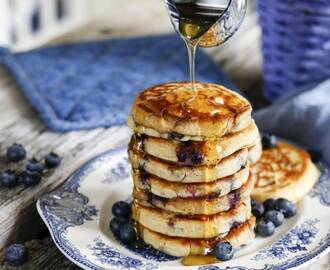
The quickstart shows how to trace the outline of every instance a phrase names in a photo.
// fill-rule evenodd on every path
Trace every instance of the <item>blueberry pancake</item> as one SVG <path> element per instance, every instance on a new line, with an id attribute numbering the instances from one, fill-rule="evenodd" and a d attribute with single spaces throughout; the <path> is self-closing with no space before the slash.
<path id="1" fill-rule="evenodd" d="M 197 239 L 187 238 L 173 237 L 158 233 L 147 228 L 141 225 L 138 226 L 138 231 L 140 236 L 144 241 L 152 246 L 157 249 L 167 254 L 178 257 L 192 255 L 203 255 L 207 252 L 212 252 L 216 244 L 220 241 L 229 241 L 234 248 L 238 248 L 249 243 L 255 236 L 254 229 L 255 223 L 255 219 L 252 215 L 246 222 L 240 223 L 234 223 L 228 233 L 220 234 L 213 238 L 206 238 Z"/>
<path id="2" fill-rule="evenodd" d="M 218 194 L 219 196 L 223 196 L 229 193 L 234 190 L 239 188 L 247 182 L 249 177 L 249 166 L 247 162 L 246 166 L 242 167 L 239 171 L 234 174 L 227 177 L 218 179 L 212 182 L 202 183 L 192 183 L 170 182 L 166 180 L 160 178 L 137 169 L 133 170 L 132 174 L 135 188 L 148 192 L 161 197 L 169 199 L 174 198 L 190 198 L 207 196 L 211 194 Z"/>
<path id="3" fill-rule="evenodd" d="M 215 137 L 220 137 L 224 135 L 241 131 L 249 126 L 252 120 L 251 115 L 252 108 L 249 102 L 244 98 L 238 94 L 222 86 L 214 84 L 196 82 L 195 86 L 196 90 L 191 90 L 189 82 L 181 82 L 179 83 L 169 83 L 157 85 L 146 90 L 140 93 L 133 104 L 131 115 L 129 119 L 128 124 L 136 133 L 141 134 L 168 139 L 203 141 Z"/>
<path id="4" fill-rule="evenodd" d="M 254 163 L 258 162 L 261 157 L 262 153 L 262 144 L 260 140 L 258 140 L 253 146 L 249 147 L 248 152 L 248 160 L 251 165 L 256 164 Z"/>
<path id="5" fill-rule="evenodd" d="M 132 216 L 135 221 L 147 228 L 156 232 L 170 236 L 193 238 L 212 238 L 217 236 L 220 234 L 229 232 L 231 227 L 234 222 L 245 222 L 252 216 L 251 212 L 250 199 L 242 202 L 235 207 L 227 211 L 211 215 L 182 215 L 154 207 L 146 207 L 134 202 L 132 208 Z"/>
<path id="6" fill-rule="evenodd" d="M 212 182 L 218 179 L 229 176 L 239 171 L 242 167 L 246 165 L 248 158 L 248 149 L 243 149 L 221 160 L 218 164 L 214 165 L 191 166 L 181 165 L 176 163 L 164 161 L 151 156 L 146 155 L 140 152 L 132 150 L 129 148 L 129 156 L 133 169 L 139 169 L 163 179 L 174 182 L 189 183 L 197 183 Z"/>
<path id="7" fill-rule="evenodd" d="M 179 197 L 170 199 L 162 197 L 155 195 L 148 191 L 139 189 L 135 189 L 133 193 L 133 197 L 138 204 L 149 207 L 154 207 L 165 210 L 170 211 L 174 213 L 185 215 L 211 215 L 226 211 L 235 207 L 243 201 L 247 201 L 250 197 L 250 195 L 254 185 L 253 179 L 251 177 L 248 181 L 239 188 L 234 190 L 227 194 L 222 196 L 216 193 L 211 193 L 205 196 L 183 198 Z"/>
<path id="8" fill-rule="evenodd" d="M 251 169 L 251 173 L 255 180 L 255 186 L 251 197 L 261 202 L 269 198 L 285 198 L 293 202 L 298 202 L 310 191 L 318 179 L 320 173 L 318 169 L 312 161 L 309 154 L 304 150 L 289 144 L 281 142 L 279 142 L 276 147 L 264 150 L 260 159 Z"/>
<path id="9" fill-rule="evenodd" d="M 188 141 L 184 142 L 176 140 L 169 140 L 157 137 L 153 137 L 145 135 L 132 135 L 131 144 L 134 149 L 145 152 L 147 154 L 161 159 L 186 165 L 213 165 L 219 163 L 224 158 L 243 148 L 247 148 L 253 146 L 260 141 L 258 129 L 253 120 L 250 125 L 245 129 L 236 133 L 230 134 L 205 141 Z"/>

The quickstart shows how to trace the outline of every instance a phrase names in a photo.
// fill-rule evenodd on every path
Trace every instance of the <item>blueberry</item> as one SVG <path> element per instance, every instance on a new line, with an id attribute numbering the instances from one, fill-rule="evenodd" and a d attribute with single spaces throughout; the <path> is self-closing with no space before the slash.
<path id="1" fill-rule="evenodd" d="M 31 171 L 35 171 L 40 173 L 41 175 L 42 173 L 45 168 L 44 164 L 38 161 L 37 159 L 33 158 L 32 159 L 28 161 L 26 168 L 27 170 Z"/>
<path id="2" fill-rule="evenodd" d="M 309 149 L 311 150 L 308 150 L 309 153 L 313 162 L 316 163 L 320 162 L 322 160 L 323 156 L 321 152 L 317 150 Z"/>
<path id="3" fill-rule="evenodd" d="M 15 187 L 18 183 L 18 176 L 14 170 L 6 170 L 0 174 L 0 182 L 1 186 L 8 188 L 10 188 Z"/>
<path id="4" fill-rule="evenodd" d="M 297 213 L 297 209 L 295 204 L 288 200 L 283 198 L 280 198 L 276 200 L 275 205 L 276 210 L 280 211 L 286 217 L 284 218 L 288 218 L 296 215 Z"/>
<path id="5" fill-rule="evenodd" d="M 262 145 L 264 149 L 275 148 L 277 144 L 277 139 L 275 135 L 268 134 L 264 134 L 262 137 Z"/>
<path id="6" fill-rule="evenodd" d="M 128 223 L 128 220 L 122 217 L 116 217 L 112 219 L 109 225 L 110 229 L 113 233 L 115 236 L 119 236 L 119 234 L 121 226 Z"/>
<path id="7" fill-rule="evenodd" d="M 272 222 L 275 226 L 276 227 L 278 227 L 283 224 L 284 220 L 284 216 L 281 212 L 274 210 L 270 210 L 265 213 L 264 218 Z"/>
<path id="8" fill-rule="evenodd" d="M 125 244 L 130 244 L 134 243 L 137 239 L 137 235 L 136 231 L 132 226 L 128 224 L 123 224 L 120 229 L 119 236 L 120 240 Z"/>
<path id="9" fill-rule="evenodd" d="M 21 179 L 24 185 L 28 187 L 34 186 L 40 183 L 42 175 L 37 171 L 33 171 L 27 170 L 21 174 Z"/>
<path id="10" fill-rule="evenodd" d="M 222 241 L 218 243 L 217 244 L 215 248 L 215 251 L 214 251 L 216 258 L 222 261 L 227 261 L 233 258 L 234 252 L 232 245 L 227 241 Z"/>
<path id="11" fill-rule="evenodd" d="M 257 218 L 260 218 L 264 213 L 265 209 L 263 205 L 264 204 L 262 204 L 258 202 L 256 202 L 252 207 L 252 211 L 253 215 Z"/>
<path id="12" fill-rule="evenodd" d="M 10 266 L 20 266 L 26 263 L 28 259 L 28 251 L 27 247 L 22 244 L 11 244 L 6 251 L 5 256 L 5 258 L 7 262 Z"/>
<path id="13" fill-rule="evenodd" d="M 16 143 L 9 147 L 8 148 L 6 154 L 7 159 L 11 162 L 17 162 L 23 160 L 26 156 L 26 151 L 22 145 L 20 144 L 16 144 Z"/>
<path id="14" fill-rule="evenodd" d="M 45 158 L 45 162 L 48 168 L 54 168 L 58 166 L 59 166 L 59 165 L 61 161 L 61 159 L 56 153 L 52 152 L 48 154 Z"/>
<path id="15" fill-rule="evenodd" d="M 188 153 L 184 151 L 179 151 L 177 154 L 178 161 L 184 163 L 185 163 L 188 158 Z"/>
<path id="16" fill-rule="evenodd" d="M 257 233 L 261 236 L 263 237 L 267 237 L 273 235 L 275 230 L 275 225 L 271 221 L 264 218 L 262 218 L 258 223 L 256 229 Z"/>
<path id="17" fill-rule="evenodd" d="M 268 199 L 263 202 L 264 207 L 266 211 L 269 210 L 274 210 L 275 208 L 275 200 L 270 198 L 271 199 Z"/>
<path id="18" fill-rule="evenodd" d="M 204 155 L 203 152 L 199 151 L 194 151 L 191 155 L 191 162 L 193 165 L 197 165 L 202 163 L 204 159 Z"/>
<path id="19" fill-rule="evenodd" d="M 127 202 L 121 201 L 117 201 L 112 207 L 112 212 L 114 216 L 119 217 L 119 216 L 123 217 L 128 218 L 131 212 L 131 208 L 129 204 Z"/>

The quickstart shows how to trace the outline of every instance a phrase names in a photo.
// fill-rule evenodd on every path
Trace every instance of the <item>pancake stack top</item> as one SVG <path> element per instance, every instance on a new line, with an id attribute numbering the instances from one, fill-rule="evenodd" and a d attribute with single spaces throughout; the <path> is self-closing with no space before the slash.
<path id="1" fill-rule="evenodd" d="M 134 131 L 129 147 L 129 155 L 132 166 L 134 185 L 133 196 L 134 200 L 132 212 L 141 238 L 147 243 L 168 254 L 176 256 L 199 255 L 211 252 L 217 242 L 223 239 L 229 241 L 235 248 L 245 244 L 254 237 L 253 229 L 255 221 L 251 213 L 250 196 L 254 183 L 249 172 L 249 166 L 260 158 L 262 149 L 258 130 L 251 116 L 252 107 L 245 98 L 221 86 L 205 83 L 196 83 L 196 91 L 190 90 L 190 83 L 167 83 L 150 88 L 140 93 L 134 102 L 128 124 Z"/>

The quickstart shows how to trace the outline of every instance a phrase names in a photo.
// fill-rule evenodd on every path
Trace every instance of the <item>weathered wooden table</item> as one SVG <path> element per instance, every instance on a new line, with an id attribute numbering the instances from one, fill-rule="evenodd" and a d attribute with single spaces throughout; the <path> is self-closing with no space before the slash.
<path id="1" fill-rule="evenodd" d="M 12 269 L 4 263 L 3 254 L 6 244 L 15 241 L 24 241 L 30 250 L 30 261 L 19 269 L 71 269 L 80 269 L 62 255 L 56 248 L 49 236 L 36 211 L 35 202 L 40 195 L 50 191 L 62 183 L 81 165 L 94 156 L 114 147 L 127 144 L 130 131 L 126 126 L 62 133 L 55 133 L 47 130 L 36 113 L 24 98 L 15 82 L 5 70 L 0 68 L 0 170 L 4 169 L 3 156 L 7 147 L 15 142 L 21 143 L 27 148 L 29 156 L 42 157 L 49 152 L 54 150 L 63 157 L 62 164 L 58 169 L 43 179 L 42 183 L 32 188 L 26 188 L 22 186 L 12 189 L 6 189 L 0 188 L 0 269 Z M 159 1 L 139 0 L 139 4 L 134 0 L 126 0 L 125 5 L 119 6 L 106 18 L 51 43 L 54 44 L 82 40 L 97 39 L 118 36 L 130 36 L 165 33 L 172 31 L 166 12 Z M 213 49 L 207 51 L 232 78 L 237 85 L 246 92 L 257 108 L 265 103 L 260 94 L 261 77 L 260 30 L 257 24 L 257 18 L 252 8 L 241 29 L 230 41 L 221 48 Z M 329 255 L 306 269 L 330 269 Z M 127 18 L 134 18 L 134 20 L 122 20 L 122 13 Z"/>

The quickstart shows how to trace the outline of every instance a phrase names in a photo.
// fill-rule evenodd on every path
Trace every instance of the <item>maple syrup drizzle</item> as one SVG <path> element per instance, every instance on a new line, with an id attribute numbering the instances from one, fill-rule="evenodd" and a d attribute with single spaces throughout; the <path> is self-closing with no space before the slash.
<path id="1" fill-rule="evenodd" d="M 185 266 L 192 266 L 207 265 L 221 262 L 213 255 L 190 255 L 182 258 L 181 263 Z"/>
<path id="2" fill-rule="evenodd" d="M 212 119 L 217 120 L 229 118 L 249 108 L 248 102 L 232 93 L 227 91 L 222 87 L 217 86 L 210 84 L 197 82 L 195 86 L 196 91 L 191 91 L 187 83 L 170 83 L 163 85 L 161 85 L 148 89 L 140 94 L 137 101 L 137 106 L 151 115 L 159 116 L 165 119 L 169 116 L 177 118 L 177 121 L 192 119 L 194 118 L 199 119 Z"/>

